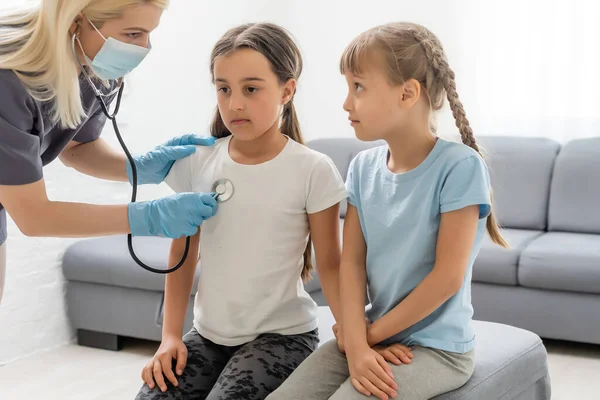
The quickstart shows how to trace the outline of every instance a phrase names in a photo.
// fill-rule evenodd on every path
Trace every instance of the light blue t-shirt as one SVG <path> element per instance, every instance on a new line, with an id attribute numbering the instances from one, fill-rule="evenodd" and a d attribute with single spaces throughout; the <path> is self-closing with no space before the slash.
<path id="1" fill-rule="evenodd" d="M 346 184 L 349 194 L 349 203 L 357 208 L 361 226 L 367 245 L 367 281 L 369 298 L 372 306 L 367 315 L 371 321 L 375 321 L 389 312 L 414 290 L 433 269 L 436 257 L 436 245 L 441 213 L 457 210 L 470 205 L 480 205 L 480 217 L 475 241 L 462 287 L 458 293 L 422 321 L 386 340 L 381 344 L 400 343 L 410 346 L 417 345 L 458 353 L 469 352 L 474 346 L 474 332 L 472 324 L 471 281 L 473 262 L 479 251 L 485 230 L 486 220 L 491 208 L 489 178 L 487 167 L 478 153 L 466 145 L 445 140 L 440 138 L 424 161 L 414 169 L 402 174 L 393 174 L 387 166 L 388 146 L 383 146 L 364 151 L 357 155 L 350 165 Z"/>

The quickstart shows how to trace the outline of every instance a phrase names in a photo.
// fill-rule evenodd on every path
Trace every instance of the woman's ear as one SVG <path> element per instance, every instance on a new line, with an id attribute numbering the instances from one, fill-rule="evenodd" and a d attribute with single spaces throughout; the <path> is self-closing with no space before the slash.
<path id="1" fill-rule="evenodd" d="M 75 18 L 72 23 L 69 29 L 70 34 L 72 35 L 78 33 L 80 29 L 82 20 L 84 19 L 83 13 L 80 12 Z"/>
<path id="2" fill-rule="evenodd" d="M 78 30 L 79 25 L 78 24 L 76 20 L 74 20 L 71 25 L 70 24 L 69 31 L 70 35 L 74 35 Z"/>
<path id="3" fill-rule="evenodd" d="M 296 83 L 297 83 L 296 79 L 291 78 L 287 81 L 284 86 L 283 91 L 282 104 L 284 105 L 291 101 L 295 93 L 296 89 Z"/>

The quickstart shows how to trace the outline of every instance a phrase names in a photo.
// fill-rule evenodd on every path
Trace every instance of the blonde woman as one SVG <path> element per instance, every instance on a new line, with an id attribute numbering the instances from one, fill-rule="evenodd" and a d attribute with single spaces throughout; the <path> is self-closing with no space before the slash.
<path id="1" fill-rule="evenodd" d="M 107 105 L 114 98 L 122 77 L 138 66 L 150 49 L 150 34 L 157 26 L 169 0 L 42 0 L 32 8 L 0 12 L 0 300 L 2 296 L 6 263 L 6 221 L 8 212 L 22 232 L 28 236 L 61 237 L 81 237 L 131 233 L 136 236 L 163 236 L 173 238 L 193 235 L 202 221 L 215 214 L 216 203 L 210 195 L 199 193 L 182 193 L 153 201 L 110 206 L 57 202 L 47 199 L 42 167 L 58 157 L 64 164 L 90 176 L 115 181 L 131 181 L 131 171 L 124 154 L 115 152 L 100 136 L 106 118 L 94 91 L 99 90 Z M 176 138 L 135 159 L 139 184 L 160 183 L 168 173 L 174 161 L 192 154 L 198 145 L 211 145 L 214 140 L 189 135 Z"/>

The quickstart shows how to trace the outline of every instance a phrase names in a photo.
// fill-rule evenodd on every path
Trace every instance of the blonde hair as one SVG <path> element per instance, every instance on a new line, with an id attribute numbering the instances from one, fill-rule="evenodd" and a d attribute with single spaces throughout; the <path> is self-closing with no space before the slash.
<path id="1" fill-rule="evenodd" d="M 360 74 L 368 61 L 375 52 L 384 55 L 388 78 L 391 84 L 396 85 L 401 84 L 411 79 L 418 81 L 427 97 L 432 111 L 430 115 L 430 128 L 435 134 L 435 111 L 439 111 L 444 105 L 445 97 L 447 98 L 463 143 L 481 154 L 457 92 L 454 73 L 448 63 L 447 58 L 440 41 L 432 32 L 420 25 L 412 23 L 401 22 L 378 26 L 363 33 L 353 40 L 346 48 L 341 58 L 340 69 L 342 73 L 349 71 L 355 74 Z M 503 247 L 509 247 L 502 235 L 492 211 L 487 219 L 487 230 L 493 242 Z"/>
<path id="2" fill-rule="evenodd" d="M 37 5 L 0 13 L 0 68 L 13 70 L 25 86 L 32 97 L 42 102 L 53 101 L 52 119 L 64 128 L 75 128 L 80 124 L 85 114 L 82 104 L 78 77 L 80 70 L 72 50 L 72 40 L 69 30 L 77 16 L 82 13 L 99 28 L 108 20 L 121 17 L 127 7 L 140 4 L 152 4 L 166 9 L 170 0 L 41 0 Z"/>
<path id="3" fill-rule="evenodd" d="M 210 72 L 214 84 L 214 67 L 216 59 L 221 56 L 225 56 L 240 49 L 251 49 L 262 54 L 269 62 L 280 83 L 284 84 L 291 79 L 299 80 L 303 67 L 303 60 L 299 49 L 288 32 L 280 26 L 270 23 L 249 23 L 230 29 L 223 36 L 214 46 L 211 56 Z M 292 96 L 291 100 L 284 107 L 281 128 L 282 133 L 299 143 L 304 145 L 304 141 Z M 213 137 L 220 138 L 231 135 L 224 123 L 217 106 L 210 130 Z M 310 237 L 303 258 L 304 265 L 301 276 L 303 280 L 307 281 L 313 268 L 312 261 L 312 246 Z"/>

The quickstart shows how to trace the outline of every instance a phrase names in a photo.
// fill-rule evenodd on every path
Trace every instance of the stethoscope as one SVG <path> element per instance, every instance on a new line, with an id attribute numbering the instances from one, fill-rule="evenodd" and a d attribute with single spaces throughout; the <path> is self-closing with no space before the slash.
<path id="1" fill-rule="evenodd" d="M 136 202 L 137 194 L 137 169 L 132 156 L 122 138 L 116 119 L 120 107 L 123 91 L 125 85 L 123 79 L 119 79 L 119 86 L 113 90 L 106 94 L 102 93 L 94 84 L 91 78 L 80 61 L 75 50 L 75 43 L 76 35 L 73 35 L 72 44 L 73 53 L 84 75 L 100 104 L 104 114 L 112 123 L 115 134 L 122 148 L 126 155 L 131 168 L 132 184 L 132 188 L 131 203 Z M 182 266 L 188 256 L 190 244 L 190 236 L 186 237 L 186 242 L 184 252 L 180 261 L 174 267 L 166 269 L 158 269 L 148 266 L 137 257 L 133 248 L 132 235 L 130 232 L 127 236 L 127 240 L 129 252 L 133 260 L 140 266 L 148 271 L 159 274 L 166 274 L 174 272 Z M 219 179 L 213 183 L 211 188 L 212 196 L 217 202 L 222 203 L 230 199 L 233 195 L 233 185 L 231 181 L 227 179 Z M 115 107 L 112 113 L 111 113 L 104 99 L 115 94 L 118 92 Z"/>

